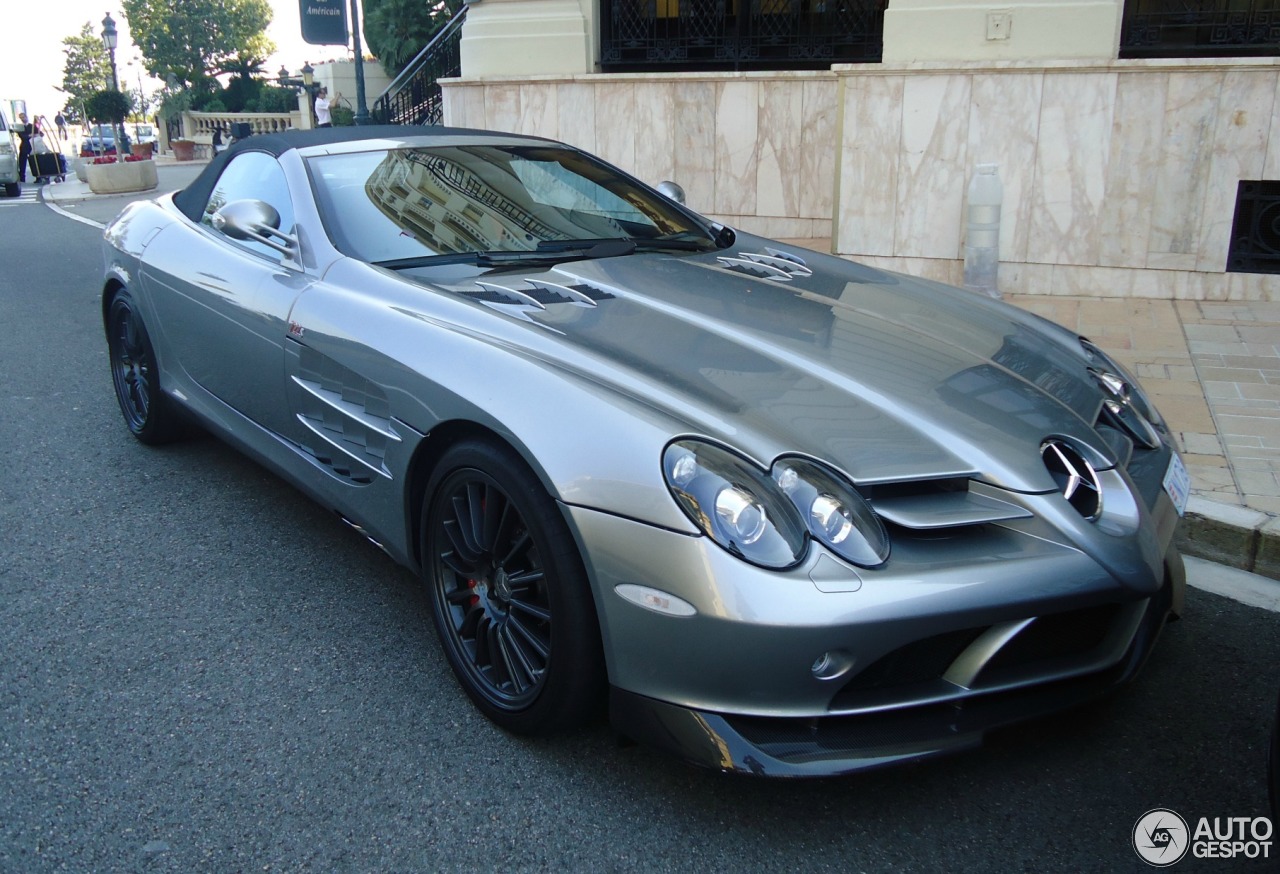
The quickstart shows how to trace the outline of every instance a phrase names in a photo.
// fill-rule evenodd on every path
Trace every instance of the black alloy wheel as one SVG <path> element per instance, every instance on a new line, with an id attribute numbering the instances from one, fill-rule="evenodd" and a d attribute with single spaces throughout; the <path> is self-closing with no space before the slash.
<path id="1" fill-rule="evenodd" d="M 424 574 L 436 626 L 449 662 L 468 695 L 491 720 L 517 734 L 542 735 L 583 723 L 601 699 L 604 671 L 593 601 L 577 549 L 557 506 L 526 466 L 507 449 L 486 443 L 470 442 L 455 446 L 445 454 L 427 491 L 423 537 Z"/>
<path id="2" fill-rule="evenodd" d="M 113 384 L 122 414 L 131 432 L 141 441 L 148 444 L 167 443 L 179 436 L 181 427 L 160 390 L 155 356 L 147 332 L 134 302 L 127 291 L 120 290 L 112 300 L 107 315 L 107 335 Z"/>

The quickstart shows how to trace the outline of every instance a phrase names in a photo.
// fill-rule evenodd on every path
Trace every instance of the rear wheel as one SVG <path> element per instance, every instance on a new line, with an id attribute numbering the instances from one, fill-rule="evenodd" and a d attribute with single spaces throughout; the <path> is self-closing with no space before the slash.
<path id="1" fill-rule="evenodd" d="M 464 690 L 487 717 L 507 730 L 526 735 L 544 735 L 584 723 L 602 701 L 605 672 L 594 605 L 582 561 L 559 508 L 525 464 L 508 449 L 484 442 L 464 442 L 447 451 L 428 486 L 423 515 L 423 572 L 438 633 L 446 655 Z"/>
<path id="2" fill-rule="evenodd" d="M 161 391 L 155 355 L 140 313 L 128 292 L 122 289 L 112 298 L 107 317 L 107 335 L 113 384 L 122 414 L 130 430 L 141 442 L 154 445 L 169 442 L 181 436 L 184 428 L 170 401 Z"/>
<path id="3" fill-rule="evenodd" d="M 16 182 L 12 182 L 10 183 L 5 183 L 5 189 L 7 197 L 17 197 L 21 195 L 22 189 L 20 183 Z"/>

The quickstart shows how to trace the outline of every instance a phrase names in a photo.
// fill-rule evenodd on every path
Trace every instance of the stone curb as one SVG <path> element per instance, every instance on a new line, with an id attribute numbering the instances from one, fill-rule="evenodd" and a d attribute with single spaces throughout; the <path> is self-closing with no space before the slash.
<path id="1" fill-rule="evenodd" d="M 1186 514 L 1178 533 L 1178 548 L 1183 555 L 1201 558 L 1280 581 L 1280 518 L 1253 509 L 1223 504 L 1193 495 L 1189 500 Z"/>

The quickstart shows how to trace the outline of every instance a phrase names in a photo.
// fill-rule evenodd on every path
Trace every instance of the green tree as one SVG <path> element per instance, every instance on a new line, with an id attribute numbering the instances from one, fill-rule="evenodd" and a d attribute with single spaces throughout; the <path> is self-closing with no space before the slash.
<path id="1" fill-rule="evenodd" d="M 100 38 L 94 31 L 91 23 L 84 23 L 78 35 L 65 37 L 62 41 L 66 57 L 61 88 L 67 97 L 63 112 L 72 122 L 82 120 L 82 107 L 90 96 L 109 87 L 110 83 L 110 68 L 108 56 Z"/>
<path id="2" fill-rule="evenodd" d="M 363 32 L 371 53 L 377 57 L 388 74 L 395 76 L 417 55 L 463 6 L 463 0 L 370 0 L 364 0 Z"/>
<path id="3" fill-rule="evenodd" d="M 107 123 L 119 126 L 133 109 L 131 98 L 126 93 L 116 90 L 104 89 L 89 96 L 85 102 L 85 108 L 90 120 L 96 123 Z"/>
<path id="4" fill-rule="evenodd" d="M 214 77 L 230 70 L 250 69 L 271 54 L 275 47 L 264 35 L 273 15 L 268 0 L 121 0 L 134 43 L 139 47 L 148 72 L 157 78 L 201 92 L 213 91 L 217 86 Z"/>

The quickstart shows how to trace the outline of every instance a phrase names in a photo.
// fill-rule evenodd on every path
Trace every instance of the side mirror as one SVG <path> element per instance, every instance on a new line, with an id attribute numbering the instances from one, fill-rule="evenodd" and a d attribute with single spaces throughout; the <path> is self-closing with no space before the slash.
<path id="1" fill-rule="evenodd" d="M 686 204 L 686 195 L 683 187 L 676 183 L 670 180 L 661 182 L 657 186 L 657 191 L 666 197 L 682 205 Z"/>
<path id="2" fill-rule="evenodd" d="M 282 219 L 277 210 L 269 204 L 260 200 L 244 199 L 225 204 L 211 216 L 211 226 L 233 239 L 258 242 L 292 258 L 296 255 L 297 239 L 278 230 Z"/>

